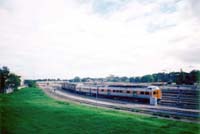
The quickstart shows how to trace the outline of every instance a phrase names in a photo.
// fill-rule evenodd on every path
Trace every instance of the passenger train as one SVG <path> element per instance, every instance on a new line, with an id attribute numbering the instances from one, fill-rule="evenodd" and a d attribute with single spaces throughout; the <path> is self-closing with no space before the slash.
<path id="1" fill-rule="evenodd" d="M 156 86 L 144 86 L 138 85 L 134 86 L 118 85 L 110 85 L 106 86 L 90 85 L 79 84 L 67 83 L 63 83 L 62 85 L 62 89 L 74 92 L 81 94 L 97 96 L 111 97 L 117 97 L 131 99 L 145 100 L 149 100 L 154 99 L 159 100 L 162 98 L 162 94 L 161 89 L 160 89 Z"/>

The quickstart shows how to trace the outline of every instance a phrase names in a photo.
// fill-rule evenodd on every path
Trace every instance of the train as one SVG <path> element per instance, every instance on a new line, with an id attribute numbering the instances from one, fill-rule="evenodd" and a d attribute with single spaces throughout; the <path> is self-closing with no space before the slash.
<path id="1" fill-rule="evenodd" d="M 111 98 L 117 98 L 115 97 L 121 98 L 125 98 L 130 100 L 149 101 L 151 105 L 151 103 L 156 104 L 157 102 L 158 101 L 162 99 L 162 92 L 160 88 L 156 86 L 152 86 L 132 85 L 105 85 L 107 86 L 99 85 L 84 85 L 83 83 L 79 84 L 71 83 L 63 83 L 62 85 L 62 89 L 80 94 L 88 95 L 93 96 L 99 96 Z"/>

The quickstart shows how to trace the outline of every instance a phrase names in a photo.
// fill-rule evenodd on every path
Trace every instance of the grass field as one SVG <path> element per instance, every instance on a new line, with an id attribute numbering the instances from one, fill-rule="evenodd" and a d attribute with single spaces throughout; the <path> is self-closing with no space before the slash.
<path id="1" fill-rule="evenodd" d="M 137 115 L 111 110 L 107 110 L 68 103 L 57 101 L 50 98 L 43 93 L 42 90 L 35 88 L 26 88 L 11 94 L 4 95 L 0 95 L 0 133 L 4 134 L 70 134 L 75 134 L 73 133 L 82 134 L 104 134 L 108 133 L 117 134 L 152 134 L 193 134 L 198 133 L 200 128 L 199 124 L 191 123 L 186 123 L 177 121 L 173 121 L 155 118 L 142 115 Z"/>

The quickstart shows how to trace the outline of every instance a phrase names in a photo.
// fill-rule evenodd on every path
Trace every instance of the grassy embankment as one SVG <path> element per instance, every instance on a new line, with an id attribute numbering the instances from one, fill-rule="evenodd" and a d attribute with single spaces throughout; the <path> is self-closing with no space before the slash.
<path id="1" fill-rule="evenodd" d="M 57 101 L 50 98 L 43 93 L 40 89 L 34 88 L 26 88 L 11 94 L 4 95 L 0 95 L 0 133 L 11 134 L 30 134 L 37 133 L 46 134 L 44 133 L 53 134 L 62 134 L 66 133 L 71 134 L 75 133 L 80 134 L 92 133 L 93 134 L 101 134 L 112 133 L 116 134 L 120 133 L 129 134 L 127 133 L 136 134 L 144 134 L 148 133 L 157 134 L 193 134 L 197 133 L 200 128 L 199 124 L 191 123 L 186 123 L 182 122 L 158 119 L 151 117 L 144 116 L 125 113 L 112 110 L 106 110 L 90 107 Z"/>

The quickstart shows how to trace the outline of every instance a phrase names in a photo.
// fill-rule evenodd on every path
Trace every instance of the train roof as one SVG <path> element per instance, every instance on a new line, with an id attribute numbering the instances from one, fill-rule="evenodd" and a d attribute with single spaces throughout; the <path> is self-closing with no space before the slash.
<path id="1" fill-rule="evenodd" d="M 145 88 L 149 86 L 139 85 L 108 85 L 108 87 L 115 87 L 128 88 Z"/>
<path id="2" fill-rule="evenodd" d="M 95 88 L 104 89 L 108 89 L 112 90 L 110 89 L 115 90 L 135 90 L 150 91 L 156 90 L 160 89 L 156 86 L 152 86 L 140 87 L 117 87 L 103 86 L 90 86 L 86 85 L 88 86 L 84 85 L 80 85 L 76 87 L 85 88 L 97 89 Z"/>

